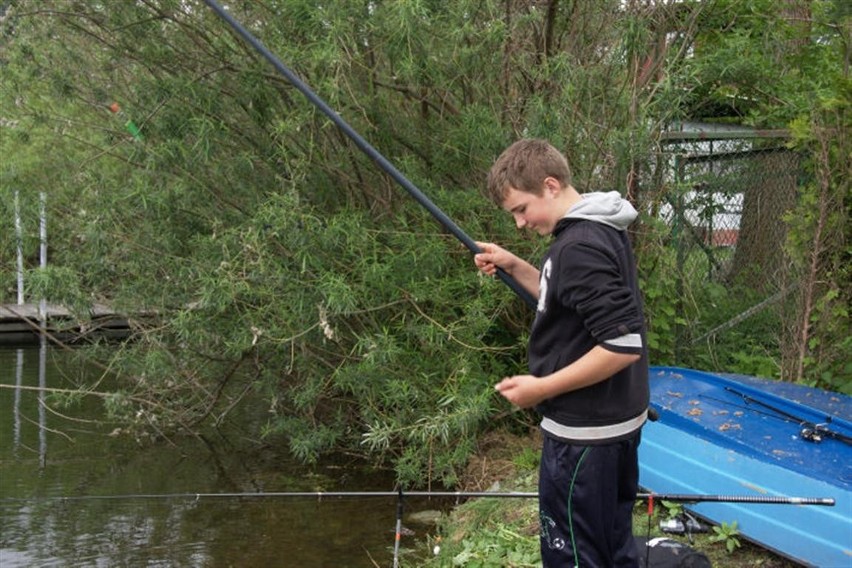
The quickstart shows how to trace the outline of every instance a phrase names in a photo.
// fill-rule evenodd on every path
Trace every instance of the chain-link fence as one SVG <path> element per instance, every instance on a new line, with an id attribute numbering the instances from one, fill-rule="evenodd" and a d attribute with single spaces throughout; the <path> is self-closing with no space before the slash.
<path id="1" fill-rule="evenodd" d="M 795 287 L 784 246 L 787 235 L 786 217 L 794 209 L 801 170 L 799 156 L 785 146 L 785 133 L 763 132 L 744 129 L 702 130 L 670 132 L 663 137 L 655 168 L 653 216 L 658 219 L 670 256 L 663 266 L 671 271 L 674 286 L 672 302 L 676 315 L 674 354 L 678 363 L 700 364 L 722 368 L 732 363 L 731 357 L 778 361 L 785 334 L 795 327 L 796 309 L 789 309 Z M 755 372 L 778 373 L 778 369 L 755 368 Z"/>

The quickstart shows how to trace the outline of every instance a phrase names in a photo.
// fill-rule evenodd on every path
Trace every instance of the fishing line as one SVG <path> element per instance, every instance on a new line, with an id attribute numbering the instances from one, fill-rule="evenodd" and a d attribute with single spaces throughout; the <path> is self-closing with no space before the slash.
<path id="1" fill-rule="evenodd" d="M 398 183 L 425 208 L 449 231 L 474 254 L 482 252 L 474 240 L 470 237 L 392 164 L 356 131 L 335 111 L 292 71 L 286 66 L 239 22 L 235 19 L 214 0 L 204 0 L 207 5 L 239 35 L 270 63 L 281 74 L 358 146 L 359 149 L 372 159 L 375 163 Z M 537 303 L 531 294 L 503 270 L 498 268 L 497 276 L 531 307 L 535 307 Z"/>

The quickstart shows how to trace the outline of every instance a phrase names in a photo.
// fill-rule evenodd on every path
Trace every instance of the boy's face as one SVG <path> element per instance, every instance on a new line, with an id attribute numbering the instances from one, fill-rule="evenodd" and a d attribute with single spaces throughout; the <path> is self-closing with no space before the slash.
<path id="1" fill-rule="evenodd" d="M 557 181 L 552 178 L 547 178 L 541 195 L 520 191 L 514 188 L 510 188 L 502 204 L 503 208 L 512 215 L 518 228 L 533 230 L 542 236 L 551 234 L 557 222 L 567 212 L 567 207 L 562 207 L 562 191 Z"/>

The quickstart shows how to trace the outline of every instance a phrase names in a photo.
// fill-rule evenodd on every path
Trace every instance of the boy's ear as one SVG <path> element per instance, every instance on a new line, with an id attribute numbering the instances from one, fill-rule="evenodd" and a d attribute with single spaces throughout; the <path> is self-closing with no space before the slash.
<path id="1" fill-rule="evenodd" d="M 559 181 L 555 178 L 549 176 L 544 179 L 544 189 L 545 193 L 551 196 L 556 196 L 560 194 L 562 190 L 562 187 Z"/>

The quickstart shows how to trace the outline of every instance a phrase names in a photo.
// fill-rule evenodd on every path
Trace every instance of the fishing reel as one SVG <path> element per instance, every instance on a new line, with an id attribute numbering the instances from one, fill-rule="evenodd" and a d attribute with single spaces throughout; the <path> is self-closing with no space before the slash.
<path id="1" fill-rule="evenodd" d="M 693 540 L 692 535 L 696 533 L 701 533 L 708 532 L 709 528 L 697 519 L 687 511 L 682 511 L 678 514 L 665 520 L 661 520 L 659 524 L 660 530 L 665 533 L 669 533 L 681 535 L 686 535 L 691 544 Z"/>
<path id="2" fill-rule="evenodd" d="M 804 423 L 800 432 L 800 438 L 810 442 L 817 443 L 822 442 L 824 433 L 827 431 L 827 426 L 820 424 L 816 424 Z"/>

